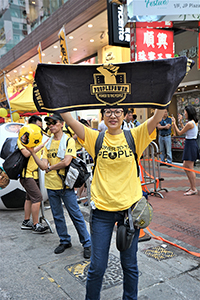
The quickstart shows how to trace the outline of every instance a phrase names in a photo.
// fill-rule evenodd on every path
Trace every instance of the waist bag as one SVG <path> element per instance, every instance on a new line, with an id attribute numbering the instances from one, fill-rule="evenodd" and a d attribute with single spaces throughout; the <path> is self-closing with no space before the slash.
<path id="1" fill-rule="evenodd" d="M 151 223 L 153 216 L 153 209 L 151 205 L 144 196 L 142 198 L 126 211 L 124 213 L 124 224 L 119 226 L 117 230 L 116 241 L 116 245 L 118 250 L 120 251 L 124 251 L 130 248 L 133 238 L 135 232 L 135 228 L 145 228 Z"/>

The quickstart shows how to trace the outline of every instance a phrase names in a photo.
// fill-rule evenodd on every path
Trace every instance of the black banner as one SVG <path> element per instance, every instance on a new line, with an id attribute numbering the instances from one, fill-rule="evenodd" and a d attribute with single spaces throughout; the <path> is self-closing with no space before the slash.
<path id="1" fill-rule="evenodd" d="M 62 112 L 75 110 L 94 109 L 100 109 L 107 106 L 124 107 L 142 107 L 165 108 L 170 104 L 172 96 L 189 69 L 195 63 L 189 60 L 185 57 L 177 57 L 179 58 L 164 59 L 149 61 L 123 63 L 112 65 L 61 65 L 39 64 L 36 71 L 33 92 L 33 98 L 36 106 L 39 112 Z"/>

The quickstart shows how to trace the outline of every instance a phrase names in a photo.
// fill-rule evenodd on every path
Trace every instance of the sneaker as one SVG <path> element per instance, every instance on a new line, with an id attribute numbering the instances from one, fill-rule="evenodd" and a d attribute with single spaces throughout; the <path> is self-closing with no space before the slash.
<path id="1" fill-rule="evenodd" d="M 89 259 L 91 256 L 91 247 L 84 247 L 84 251 L 83 256 L 84 258 Z"/>
<path id="2" fill-rule="evenodd" d="M 54 251 L 55 254 L 59 254 L 64 252 L 65 250 L 66 249 L 72 247 L 72 244 L 70 243 L 66 244 L 59 244 L 59 245 Z"/>
<path id="3" fill-rule="evenodd" d="M 27 222 L 25 219 L 22 223 L 21 228 L 23 230 L 32 230 L 33 228 L 33 222 L 29 220 Z"/>
<path id="4" fill-rule="evenodd" d="M 46 233 L 49 228 L 48 226 L 43 226 L 42 224 L 38 223 L 35 225 L 33 225 L 32 231 L 33 233 L 37 233 L 41 234 Z"/>

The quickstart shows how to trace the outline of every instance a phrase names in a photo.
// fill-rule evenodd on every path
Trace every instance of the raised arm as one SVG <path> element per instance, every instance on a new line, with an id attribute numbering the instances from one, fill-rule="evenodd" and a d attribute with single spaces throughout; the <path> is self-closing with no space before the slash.
<path id="1" fill-rule="evenodd" d="M 26 147 L 28 152 L 31 154 L 29 155 L 32 155 L 36 163 L 39 167 L 42 170 L 46 170 L 48 167 L 48 160 L 46 159 L 42 159 L 42 160 L 37 156 L 34 148 L 30 148 Z"/>
<path id="2" fill-rule="evenodd" d="M 70 128 L 72 128 L 72 129 L 80 139 L 84 140 L 85 138 L 85 133 L 83 124 L 79 122 L 73 118 L 70 112 L 64 112 L 66 113 L 61 113 L 61 115 L 63 119 Z"/>
<path id="3" fill-rule="evenodd" d="M 162 109 L 156 109 L 153 116 L 150 118 L 148 120 L 147 124 L 149 135 L 152 133 L 157 126 L 160 121 L 162 120 L 164 113 L 164 109 L 160 110 Z"/>
<path id="4" fill-rule="evenodd" d="M 188 130 L 193 128 L 194 126 L 195 125 L 191 122 L 188 122 L 180 131 L 177 125 L 176 126 L 176 121 L 174 117 L 172 117 L 173 127 L 175 130 L 177 134 L 178 135 L 182 135 L 188 131 Z"/>
<path id="5" fill-rule="evenodd" d="M 34 152 L 36 153 L 42 149 L 48 141 L 49 140 L 48 138 L 45 142 L 34 148 Z M 25 148 L 24 148 L 22 149 L 21 150 L 22 154 L 26 157 L 28 158 L 29 156 L 30 158 L 31 152 Z"/>

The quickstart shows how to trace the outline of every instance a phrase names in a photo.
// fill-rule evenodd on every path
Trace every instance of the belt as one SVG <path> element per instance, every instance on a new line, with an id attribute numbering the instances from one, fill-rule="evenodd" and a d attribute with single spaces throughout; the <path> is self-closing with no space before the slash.
<path id="1" fill-rule="evenodd" d="M 163 137 L 171 135 L 172 134 L 166 134 L 164 135 L 160 135 Z"/>

